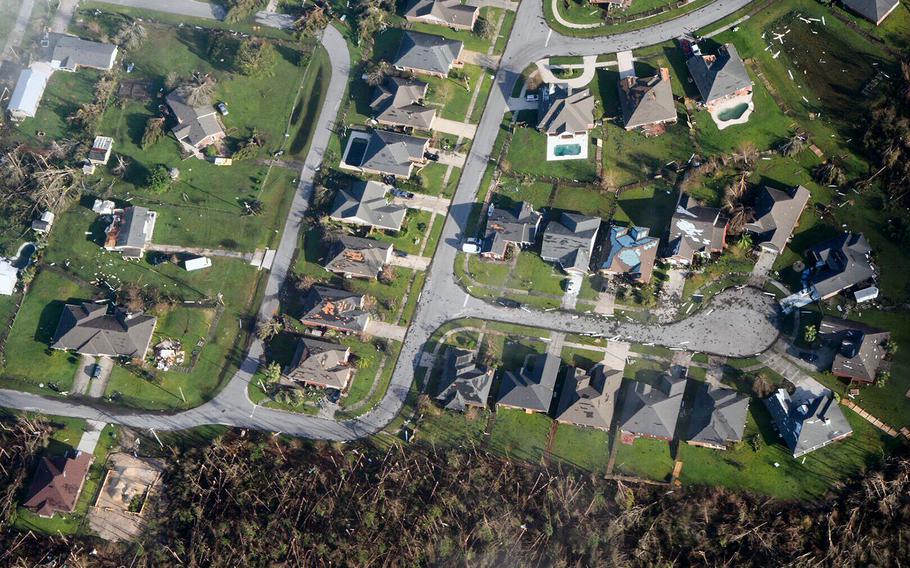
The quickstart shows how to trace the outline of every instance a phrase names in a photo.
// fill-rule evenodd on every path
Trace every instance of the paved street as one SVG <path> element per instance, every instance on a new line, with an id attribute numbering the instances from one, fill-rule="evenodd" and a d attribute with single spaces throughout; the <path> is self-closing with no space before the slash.
<path id="1" fill-rule="evenodd" d="M 591 55 L 626 50 L 660 43 L 709 24 L 748 4 L 750 0 L 720 0 L 673 20 L 642 30 L 593 39 L 568 38 L 551 32 L 544 22 L 541 2 L 527 0 L 519 6 L 515 24 L 483 117 L 478 128 L 412 323 L 406 334 L 387 394 L 373 410 L 359 418 L 343 422 L 253 406 L 247 395 L 247 386 L 257 368 L 264 345 L 254 339 L 239 371 L 213 400 L 197 408 L 169 415 L 118 410 L 0 389 L 0 406 L 123 424 L 142 429 L 178 430 L 209 423 L 279 432 L 316 439 L 351 440 L 370 434 L 386 426 L 401 410 L 414 377 L 414 371 L 426 340 L 443 322 L 462 317 L 474 317 L 549 329 L 557 332 L 588 333 L 635 342 L 648 342 L 726 356 L 749 356 L 764 350 L 777 339 L 776 308 L 774 301 L 752 287 L 721 293 L 691 318 L 664 326 L 649 326 L 616 318 L 609 319 L 557 311 L 545 313 L 494 306 L 467 295 L 454 280 L 454 260 L 486 165 L 515 80 L 529 63 L 551 55 Z M 332 73 L 325 104 L 322 109 L 267 285 L 258 318 L 267 320 L 278 310 L 278 291 L 287 274 L 312 189 L 313 176 L 322 159 L 348 80 L 350 61 L 345 39 L 330 25 L 321 39 L 331 59 Z M 153 0 L 121 0 L 116 2 L 149 2 Z"/>
<path id="2" fill-rule="evenodd" d="M 22 40 L 34 7 L 35 0 L 23 0 L 17 15 L 16 21 L 6 40 L 2 52 L 0 52 L 0 60 L 5 60 L 11 58 L 14 50 L 17 50 Z M 1 66 L 3 61 L 0 61 Z"/>

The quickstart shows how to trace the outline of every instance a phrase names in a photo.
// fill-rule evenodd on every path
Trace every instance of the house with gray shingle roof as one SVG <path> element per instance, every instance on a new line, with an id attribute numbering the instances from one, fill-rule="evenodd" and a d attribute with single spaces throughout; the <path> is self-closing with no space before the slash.
<path id="1" fill-rule="evenodd" d="M 510 408 L 521 409 L 528 413 L 540 412 L 545 414 L 549 411 L 553 398 L 561 361 L 560 357 L 549 354 L 543 354 L 528 357 L 523 368 L 518 371 L 506 371 L 500 390 L 497 405 Z"/>
<path id="2" fill-rule="evenodd" d="M 619 100 L 625 130 L 631 130 L 641 127 L 646 134 L 660 134 L 663 130 L 660 126 L 677 122 L 677 112 L 673 96 L 668 68 L 660 68 L 657 75 L 650 77 L 638 77 L 632 76 L 621 78 L 619 82 Z"/>
<path id="3" fill-rule="evenodd" d="M 823 317 L 817 332 L 820 340 L 836 344 L 837 350 L 830 370 L 835 376 L 862 383 L 874 383 L 880 370 L 887 369 L 889 364 L 885 361 L 886 352 L 885 348 L 891 337 L 891 333 L 858 322 L 830 317 Z"/>
<path id="4" fill-rule="evenodd" d="M 585 274 L 589 273 L 591 256 L 602 219 L 571 212 L 562 212 L 558 220 L 550 221 L 544 230 L 540 255 L 543 260 L 555 263 L 561 267 L 564 271 Z"/>
<path id="5" fill-rule="evenodd" d="M 875 278 L 876 272 L 871 260 L 871 247 L 862 233 L 846 233 L 810 247 L 806 253 L 811 269 L 810 280 L 812 297 L 819 299 L 827 299 L 843 291 L 865 283 Z"/>
<path id="6" fill-rule="evenodd" d="M 486 408 L 493 380 L 494 370 L 478 365 L 476 360 L 477 352 L 464 350 L 450 347 L 447 351 L 441 381 L 443 386 L 436 398 L 440 405 L 447 409 L 462 412 L 466 411 L 470 407 Z"/>
<path id="7" fill-rule="evenodd" d="M 575 91 L 553 85 L 549 85 L 541 91 L 538 115 L 539 113 L 538 129 L 550 136 L 579 135 L 585 134 L 594 127 L 594 109 L 595 99 L 587 88 Z"/>
<path id="8" fill-rule="evenodd" d="M 796 458 L 852 435 L 852 428 L 840 408 L 832 391 L 813 379 L 807 377 L 794 385 L 792 391 L 781 388 L 764 400 L 779 434 Z"/>
<path id="9" fill-rule="evenodd" d="M 411 128 L 422 130 L 432 130 L 436 114 L 436 109 L 423 104 L 428 88 L 427 82 L 397 77 L 387 77 L 384 82 L 375 88 L 370 106 L 375 114 L 375 118 L 379 124 L 396 127 Z"/>
<path id="10" fill-rule="evenodd" d="M 509 246 L 516 246 L 520 248 L 531 245 L 535 242 L 539 225 L 542 217 L 528 202 L 521 202 L 512 208 L 497 208 L 491 204 L 488 211 L 485 236 L 481 248 L 481 256 L 499 260 L 503 259 Z"/>
<path id="11" fill-rule="evenodd" d="M 157 320 L 155 317 L 143 314 L 130 314 L 123 308 L 115 308 L 109 311 L 107 304 L 96 304 L 85 302 L 78 304 L 68 304 L 64 306 L 51 346 L 53 349 L 74 351 L 83 355 L 136 358 L 142 359 L 147 352 Z"/>
<path id="12" fill-rule="evenodd" d="M 764 187 L 756 202 L 755 211 L 755 220 L 746 225 L 745 230 L 755 235 L 754 243 L 761 248 L 770 252 L 781 253 L 791 237 L 800 217 L 810 198 L 810 191 L 801 185 L 788 192 L 769 187 Z"/>
<path id="13" fill-rule="evenodd" d="M 686 436 L 687 444 L 722 450 L 742 440 L 749 404 L 749 396 L 739 393 L 731 389 L 702 383 L 698 385 L 689 418 L 689 428 Z"/>
<path id="14" fill-rule="evenodd" d="M 654 386 L 638 381 L 628 381 L 623 391 L 623 402 L 617 428 L 624 434 L 636 437 L 644 437 L 669 441 L 673 439 L 682 405 L 684 391 L 686 386 L 685 369 L 676 367 L 670 372 L 661 375 Z"/>
<path id="15" fill-rule="evenodd" d="M 690 198 L 687 194 L 681 193 L 676 209 L 671 219 L 668 243 L 663 256 L 671 263 L 683 265 L 690 265 L 695 255 L 705 256 L 722 252 L 726 245 L 726 233 L 728 225 L 728 221 L 723 215 L 720 209 L 702 206 Z"/>
<path id="16" fill-rule="evenodd" d="M 304 313 L 300 319 L 301 323 L 308 327 L 323 329 L 331 329 L 348 333 L 361 333 L 365 330 L 371 316 L 364 308 L 364 299 L 363 295 L 338 289 L 315 285 L 310 290 L 304 300 Z"/>
<path id="17" fill-rule="evenodd" d="M 606 368 L 603 364 L 597 364 L 589 371 L 571 366 L 566 370 L 562 391 L 559 398 L 555 419 L 560 422 L 595 428 L 607 431 L 611 428 L 617 397 L 622 383 L 623 369 Z"/>
<path id="18" fill-rule="evenodd" d="M 371 130 L 364 154 L 359 167 L 363 172 L 381 175 L 392 175 L 398 178 L 405 179 L 410 177 L 415 165 L 422 165 L 426 163 L 425 153 L 429 150 L 430 139 L 384 130 Z"/>
<path id="19" fill-rule="evenodd" d="M 298 341 L 297 348 L 290 364 L 284 371 L 279 384 L 286 387 L 299 388 L 304 385 L 322 388 L 331 388 L 345 393 L 355 372 L 353 367 L 350 363 L 350 348 L 340 344 L 320 340 L 309 337 L 301 337 Z"/>
<path id="20" fill-rule="evenodd" d="M 114 210 L 111 223 L 105 230 L 106 236 L 104 248 L 109 251 L 120 252 L 124 259 L 138 260 L 142 258 L 152 239 L 157 217 L 157 213 L 141 206 L 133 206 L 128 208 Z"/>
<path id="21" fill-rule="evenodd" d="M 877 25 L 881 25 L 885 18 L 891 14 L 900 4 L 900 0 L 842 0 L 842 3 L 850 10 Z"/>
<path id="22" fill-rule="evenodd" d="M 402 36 L 400 47 L 392 63 L 396 69 L 419 74 L 425 74 L 445 78 L 451 69 L 464 65 L 460 60 L 463 49 L 462 41 L 451 40 L 441 36 L 412 31 L 405 31 Z"/>
<path id="23" fill-rule="evenodd" d="M 119 49 L 116 45 L 86 40 L 67 34 L 52 33 L 48 35 L 51 66 L 55 69 L 73 72 L 80 67 L 85 67 L 103 70 L 112 70 Z"/>
<path id="24" fill-rule="evenodd" d="M 393 231 L 399 231 L 406 215 L 407 208 L 390 201 L 387 197 L 391 188 L 385 184 L 373 181 L 353 182 L 349 188 L 338 190 L 330 215 L 331 219 L 347 223 L 366 226 Z"/>
<path id="25" fill-rule="evenodd" d="M 209 104 L 196 106 L 191 105 L 189 101 L 190 86 L 181 86 L 167 95 L 166 100 L 167 104 L 177 121 L 177 125 L 171 131 L 186 151 L 195 154 L 204 148 L 224 138 L 226 134 L 214 106 Z"/>
<path id="26" fill-rule="evenodd" d="M 648 228 L 635 226 L 629 227 L 612 226 L 610 230 L 610 239 L 608 252 L 606 258 L 601 264 L 600 270 L 603 274 L 628 277 L 636 282 L 645 283 L 650 282 L 659 247 L 659 238 L 650 236 Z"/>
<path id="27" fill-rule="evenodd" d="M 405 11 L 404 17 L 410 22 L 440 25 L 459 30 L 473 31 L 479 13 L 479 7 L 463 4 L 458 0 L 416 0 Z"/>
<path id="28" fill-rule="evenodd" d="M 392 245 L 373 239 L 363 238 L 345 234 L 336 234 L 331 236 L 328 241 L 328 253 L 326 257 L 325 269 L 348 278 L 357 278 L 376 279 L 379 273 L 390 260 L 392 253 Z"/>
<path id="29" fill-rule="evenodd" d="M 751 100 L 753 83 L 747 72 L 744 64 L 733 44 L 727 43 L 720 47 L 716 55 L 703 55 L 697 50 L 697 46 L 693 46 L 694 52 L 686 61 L 687 66 L 701 96 L 702 102 L 710 110 L 732 99 Z"/>

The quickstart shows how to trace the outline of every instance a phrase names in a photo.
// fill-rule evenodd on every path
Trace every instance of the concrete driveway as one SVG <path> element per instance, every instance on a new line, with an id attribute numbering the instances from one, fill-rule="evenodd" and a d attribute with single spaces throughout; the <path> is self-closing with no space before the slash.
<path id="1" fill-rule="evenodd" d="M 375 320 L 370 320 L 365 330 L 366 334 L 398 341 L 403 341 L 407 331 L 407 327 L 404 327 Z"/>
<path id="2" fill-rule="evenodd" d="M 429 265 L 432 259 L 428 257 L 415 255 L 400 256 L 394 253 L 389 263 L 390 265 L 420 271 L 425 271 Z"/>
<path id="3" fill-rule="evenodd" d="M 432 212 L 437 214 L 446 215 L 450 204 L 450 200 L 446 198 L 415 193 L 413 198 L 408 199 L 399 197 L 394 197 L 392 201 L 394 204 L 404 206 L 410 209 L 417 209 Z"/>
<path id="4" fill-rule="evenodd" d="M 758 256 L 750 277 L 750 282 L 757 285 L 763 283 L 765 278 L 772 268 L 778 256 L 777 252 L 772 252 L 762 249 L 759 250 Z"/>
<path id="5" fill-rule="evenodd" d="M 562 308 L 570 310 L 574 310 L 576 306 L 579 292 L 580 292 L 584 277 L 581 274 L 571 273 L 566 280 L 566 287 L 562 301 Z"/>
<path id="6" fill-rule="evenodd" d="M 88 392 L 88 396 L 92 398 L 101 398 L 104 394 L 108 381 L 109 381 L 114 364 L 114 360 L 108 357 L 101 356 L 96 363 L 101 366 L 101 373 L 99 377 L 91 380 Z"/>
<path id="7" fill-rule="evenodd" d="M 472 139 L 476 132 L 476 125 L 468 124 L 463 122 L 437 117 L 433 120 L 433 130 L 444 133 Z"/>
<path id="8" fill-rule="evenodd" d="M 87 355 L 80 355 L 80 362 L 75 374 L 72 388 L 70 392 L 75 395 L 83 395 L 87 394 L 91 380 L 91 374 L 95 365 L 95 358 Z"/>

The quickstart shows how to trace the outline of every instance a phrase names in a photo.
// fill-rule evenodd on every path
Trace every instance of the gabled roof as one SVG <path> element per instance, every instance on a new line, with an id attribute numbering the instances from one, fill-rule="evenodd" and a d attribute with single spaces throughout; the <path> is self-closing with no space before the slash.
<path id="1" fill-rule="evenodd" d="M 809 190 L 800 185 L 791 192 L 787 192 L 765 186 L 756 203 L 754 221 L 746 225 L 747 230 L 757 235 L 756 244 L 761 244 L 778 252 L 783 251 L 810 197 Z"/>
<path id="2" fill-rule="evenodd" d="M 723 217 L 720 209 L 701 206 L 691 200 L 687 194 L 681 194 L 676 210 L 672 216 L 668 240 L 670 256 L 675 256 L 690 262 L 695 253 L 722 250 L 726 234 L 727 220 Z"/>
<path id="3" fill-rule="evenodd" d="M 624 399 L 618 425 L 621 431 L 634 434 L 666 439 L 673 439 L 677 421 L 681 408 L 687 378 L 677 369 L 671 374 L 663 374 L 655 387 L 639 381 L 629 381 L 624 390 Z"/>
<path id="4" fill-rule="evenodd" d="M 813 379 L 807 378 L 796 383 L 792 394 L 782 388 L 763 400 L 776 424 L 779 432 L 788 446 L 793 452 L 794 457 L 798 457 L 851 434 L 852 428 L 840 409 L 832 391 Z"/>
<path id="5" fill-rule="evenodd" d="M 649 235 L 649 229 L 635 226 L 629 227 L 612 226 L 610 232 L 610 246 L 606 260 L 601 264 L 601 269 L 612 274 L 629 274 L 637 277 L 638 281 L 649 282 L 651 277 L 659 246 L 659 239 Z"/>
<path id="6" fill-rule="evenodd" d="M 559 421 L 606 430 L 610 429 L 623 374 L 623 369 L 609 369 L 598 363 L 588 372 L 580 368 L 569 367 L 566 373 L 555 417 Z"/>
<path id="7" fill-rule="evenodd" d="M 366 169 L 400 177 L 410 177 L 414 162 L 422 162 L 429 143 L 429 139 L 383 130 L 372 130 L 369 138 L 360 167 Z"/>
<path id="8" fill-rule="evenodd" d="M 550 135 L 588 131 L 594 127 L 594 109 L 595 99 L 587 88 L 575 92 L 559 88 L 554 94 L 542 97 L 547 101 L 543 104 L 548 104 L 543 112 L 538 124 L 538 129 Z"/>
<path id="9" fill-rule="evenodd" d="M 535 211 L 529 203 L 522 201 L 511 209 L 492 207 L 492 214 L 487 216 L 486 233 L 481 252 L 500 256 L 504 255 L 507 244 L 511 243 L 522 245 L 533 243 L 536 239 L 538 226 L 542 217 L 540 213 Z"/>
<path id="10" fill-rule="evenodd" d="M 705 383 L 700 383 L 697 389 L 690 416 L 689 429 L 687 439 L 694 442 L 719 447 L 742 440 L 748 409 L 749 397 L 727 388 L 715 387 Z"/>
<path id="11" fill-rule="evenodd" d="M 436 114 L 436 108 L 424 106 L 422 102 L 429 86 L 425 82 L 397 77 L 387 77 L 383 83 L 376 87 L 370 105 L 376 115 L 377 121 L 426 130 L 430 129 Z"/>
<path id="12" fill-rule="evenodd" d="M 115 210 L 112 223 L 107 230 L 105 248 L 109 250 L 134 252 L 143 250 L 152 239 L 156 216 L 156 213 L 141 206 L 133 206 L 120 210 Z"/>
<path id="13" fill-rule="evenodd" d="M 391 245 L 380 241 L 343 234 L 337 234 L 330 237 L 328 254 L 325 266 L 326 270 L 337 273 L 365 278 L 376 278 L 389 258 Z"/>
<path id="14" fill-rule="evenodd" d="M 395 204 L 385 199 L 390 187 L 384 184 L 374 181 L 354 182 L 349 189 L 339 189 L 333 205 L 330 217 L 344 222 L 370 226 L 383 229 L 398 231 L 403 223 L 407 208 L 401 205 Z"/>
<path id="15" fill-rule="evenodd" d="M 818 295 L 823 298 L 867 281 L 875 276 L 875 271 L 871 261 L 871 247 L 862 233 L 844 233 L 838 236 L 808 248 L 808 254 L 820 264 L 815 273 L 811 276 L 811 280 Z"/>
<path id="16" fill-rule="evenodd" d="M 343 290 L 321 286 L 313 286 L 304 300 L 305 314 L 299 319 L 303 325 L 314 327 L 323 327 L 358 333 L 364 331 L 369 320 L 369 314 L 363 310 L 363 296 L 355 293 Z"/>
<path id="17" fill-rule="evenodd" d="M 148 348 L 157 321 L 155 317 L 143 314 L 129 316 L 123 309 L 117 308 L 108 314 L 108 305 L 84 302 L 80 304 L 65 304 L 51 347 L 55 349 L 70 350 L 89 355 L 117 357 L 143 358 Z"/>
<path id="18" fill-rule="evenodd" d="M 69 35 L 53 33 L 48 36 L 52 49 L 50 60 L 53 66 L 68 70 L 74 70 L 78 67 L 87 67 L 106 70 L 110 70 L 113 66 L 118 49 L 116 45 L 86 40 Z"/>
<path id="19" fill-rule="evenodd" d="M 831 370 L 834 375 L 864 382 L 874 382 L 879 371 L 885 364 L 885 345 L 890 339 L 891 334 L 886 331 L 871 327 L 861 323 L 837 318 L 826 317 L 821 320 L 819 328 L 819 334 L 826 335 L 833 335 L 840 344 L 834 359 Z"/>
<path id="20" fill-rule="evenodd" d="M 285 371 L 281 383 L 287 386 L 296 386 L 300 383 L 345 391 L 355 370 L 349 364 L 350 349 L 343 345 L 319 340 L 307 337 L 300 337 L 291 365 Z"/>
<path id="21" fill-rule="evenodd" d="M 442 377 L 442 388 L 436 399 L 444 408 L 457 411 L 465 411 L 469 406 L 486 407 L 493 379 L 493 370 L 480 366 L 476 362 L 476 351 L 469 351 L 453 348 L 449 348 L 446 354 Z"/>
<path id="22" fill-rule="evenodd" d="M 474 19 L 479 8 L 469 5 L 463 4 L 458 0 L 416 0 L 405 12 L 405 17 L 412 19 L 421 19 L 431 23 L 437 23 L 443 25 L 453 25 L 461 27 L 469 27 L 473 25 Z"/>
<path id="23" fill-rule="evenodd" d="M 658 123 L 676 121 L 677 113 L 673 97 L 669 73 L 669 68 L 660 68 L 658 74 L 652 77 L 641 78 L 632 76 L 619 80 L 619 100 L 622 113 L 624 126 L 629 129 Z"/>
<path id="24" fill-rule="evenodd" d="M 877 24 L 878 24 L 896 8 L 899 4 L 899 0 L 843 0 L 844 5 L 861 16 Z"/>
<path id="25" fill-rule="evenodd" d="M 497 404 L 545 413 L 549 411 L 558 375 L 561 359 L 557 356 L 549 354 L 544 354 L 531 357 L 523 368 L 519 372 L 510 371 L 506 373 L 500 388 Z"/>
<path id="26" fill-rule="evenodd" d="M 540 256 L 544 260 L 558 263 L 563 269 L 584 272 L 588 272 L 593 245 L 601 222 L 601 218 L 585 216 L 578 213 L 563 212 L 558 220 L 550 221 L 544 231 Z"/>
<path id="27" fill-rule="evenodd" d="M 209 137 L 224 136 L 224 131 L 214 107 L 210 105 L 191 106 L 188 101 L 189 87 L 183 85 L 171 92 L 166 98 L 167 104 L 177 118 L 178 124 L 171 130 L 177 139 L 190 145 L 196 147 L 206 142 Z"/>
<path id="28" fill-rule="evenodd" d="M 464 45 L 461 41 L 451 40 L 440 36 L 411 31 L 405 31 L 402 36 L 401 43 L 393 62 L 394 66 L 404 68 L 424 71 L 444 75 L 448 73 L 451 67 L 461 54 Z"/>
<path id="29" fill-rule="evenodd" d="M 54 70 L 45 62 L 34 62 L 28 68 L 21 71 L 8 105 L 8 111 L 15 117 L 34 117 L 42 99 L 48 81 Z"/>
<path id="30" fill-rule="evenodd" d="M 705 103 L 734 94 L 738 91 L 752 86 L 753 84 L 737 51 L 733 44 L 728 43 L 720 47 L 716 56 L 694 55 L 687 60 L 687 65 L 695 83 Z"/>
<path id="31" fill-rule="evenodd" d="M 74 511 L 76 502 L 93 458 L 93 454 L 78 451 L 74 451 L 62 456 L 50 457 L 41 457 L 36 472 L 22 502 L 22 506 L 31 510 L 43 517 L 50 517 L 59 512 L 65 513 Z"/>

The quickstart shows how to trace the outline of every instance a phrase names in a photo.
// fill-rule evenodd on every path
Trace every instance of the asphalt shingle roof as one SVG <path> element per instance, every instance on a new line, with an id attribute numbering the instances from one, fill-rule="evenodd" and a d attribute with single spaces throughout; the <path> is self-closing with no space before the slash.
<path id="1" fill-rule="evenodd" d="M 78 67 L 88 67 L 107 70 L 111 69 L 118 50 L 116 45 L 86 40 L 74 36 L 54 33 L 48 36 L 52 47 L 51 62 L 59 62 L 59 67 L 63 69 L 74 70 Z"/>
<path id="2" fill-rule="evenodd" d="M 436 109 L 422 105 L 428 86 L 425 82 L 397 77 L 387 77 L 384 83 L 376 87 L 371 105 L 379 122 L 427 130 L 431 127 L 436 114 Z"/>
<path id="3" fill-rule="evenodd" d="M 685 377 L 675 373 L 662 375 L 655 387 L 639 381 L 629 381 L 624 390 L 624 399 L 619 420 L 619 429 L 624 432 L 665 439 L 673 439 L 677 421 L 681 408 L 686 381 Z"/>
<path id="4" fill-rule="evenodd" d="M 374 181 L 354 182 L 349 189 L 339 189 L 333 205 L 330 217 L 343 222 L 371 226 L 382 229 L 397 231 L 401 228 L 407 209 L 406 207 L 389 202 L 386 198 L 390 186 Z"/>
<path id="5" fill-rule="evenodd" d="M 552 95 L 542 97 L 542 103 L 549 106 L 544 107 L 538 125 L 538 129 L 550 135 L 581 132 L 589 130 L 594 127 L 594 108 L 595 100 L 589 89 L 585 88 L 575 92 L 559 89 Z"/>
<path id="6" fill-rule="evenodd" d="M 290 366 L 286 369 L 281 381 L 284 386 L 296 386 L 300 383 L 335 389 L 342 391 L 346 390 L 354 370 L 349 364 L 350 349 L 343 345 L 301 336 Z"/>
<path id="7" fill-rule="evenodd" d="M 465 412 L 468 406 L 486 407 L 493 379 L 493 371 L 477 364 L 476 359 L 477 351 L 469 351 L 453 348 L 449 348 L 446 354 L 446 358 L 443 370 L 442 381 L 443 386 L 436 399 L 445 409 Z"/>
<path id="8" fill-rule="evenodd" d="M 419 18 L 429 23 L 450 24 L 462 27 L 469 27 L 473 25 L 475 15 L 479 9 L 474 6 L 463 4 L 458 0 L 418 0 L 409 6 L 405 13 L 405 18 Z"/>
<path id="9" fill-rule="evenodd" d="M 394 61 L 393 65 L 397 67 L 418 70 L 436 74 L 446 75 L 462 51 L 464 45 L 461 41 L 451 40 L 440 36 L 411 31 L 405 31 L 402 37 L 400 46 Z"/>
<path id="10" fill-rule="evenodd" d="M 550 221 L 544 231 L 540 255 L 543 260 L 551 262 L 556 262 L 565 270 L 572 270 L 588 273 L 594 242 L 601 222 L 601 218 L 585 216 L 578 213 L 563 212 L 558 220 Z"/>
<path id="11" fill-rule="evenodd" d="M 537 231 L 541 218 L 541 214 L 533 210 L 532 206 L 527 202 L 521 202 L 511 209 L 494 207 L 492 214 L 488 216 L 486 226 L 486 234 L 481 252 L 504 256 L 507 243 L 513 243 L 519 245 L 525 245 L 533 243 L 536 239 Z"/>
<path id="12" fill-rule="evenodd" d="M 687 194 L 681 194 L 676 210 L 671 219 L 670 232 L 668 240 L 670 256 L 674 256 L 684 260 L 691 261 L 695 253 L 721 250 L 724 245 L 726 233 L 727 221 L 722 215 L 720 209 L 706 207 L 696 204 Z"/>
<path id="13" fill-rule="evenodd" d="M 630 129 L 657 123 L 676 121 L 677 116 L 668 69 L 660 68 L 658 74 L 652 77 L 627 77 L 619 81 L 619 99 L 625 127 Z"/>
<path id="14" fill-rule="evenodd" d="M 871 247 L 862 233 L 844 233 L 836 237 L 810 247 L 808 251 L 809 257 L 815 260 L 817 265 L 814 273 L 810 278 L 819 297 L 824 298 L 836 293 L 867 281 L 875 276 L 875 271 L 870 259 Z"/>
<path id="15" fill-rule="evenodd" d="M 820 336 L 828 336 L 838 342 L 839 346 L 832 364 L 831 373 L 839 376 L 870 383 L 875 381 L 879 369 L 886 366 L 885 358 L 885 345 L 890 339 L 891 334 L 886 331 L 871 327 L 858 322 L 829 317 L 822 318 L 818 331 Z"/>
<path id="16" fill-rule="evenodd" d="M 787 192 L 765 186 L 758 199 L 755 208 L 755 220 L 745 226 L 746 230 L 756 234 L 756 244 L 761 244 L 778 252 L 782 252 L 786 245 L 810 197 L 810 191 L 801 185 L 791 192 Z"/>
<path id="17" fill-rule="evenodd" d="M 67 304 L 62 312 L 52 344 L 53 349 L 71 350 L 88 355 L 103 355 L 113 357 L 141 358 L 145 356 L 157 321 L 155 317 L 143 314 L 130 316 L 124 310 L 117 308 L 108 314 L 108 305 L 83 302 L 79 304 Z"/>
<path id="18" fill-rule="evenodd" d="M 649 229 L 641 227 L 626 227 L 612 226 L 610 232 L 610 246 L 606 260 L 602 264 L 601 269 L 611 274 L 629 274 L 644 282 L 650 281 L 659 246 L 659 238 L 649 236 Z"/>
<path id="19" fill-rule="evenodd" d="M 686 439 L 696 442 L 713 446 L 719 447 L 742 440 L 748 409 L 749 397 L 731 389 L 714 387 L 706 383 L 700 383 L 698 387 L 689 420 L 689 431 Z"/>
<path id="20" fill-rule="evenodd" d="M 753 84 L 737 51 L 733 44 L 728 43 L 720 47 L 714 60 L 710 61 L 710 56 L 694 55 L 688 59 L 686 63 L 704 102 L 709 103 L 714 100 L 732 95 L 741 90 L 752 86 Z"/>
<path id="21" fill-rule="evenodd" d="M 414 162 L 422 161 L 429 144 L 429 139 L 383 130 L 373 130 L 370 134 L 361 164 L 361 168 L 401 177 L 410 177 Z"/>
<path id="22" fill-rule="evenodd" d="M 845 6 L 856 13 L 877 24 L 899 5 L 899 0 L 842 0 Z"/>
<path id="23" fill-rule="evenodd" d="M 581 368 L 569 367 L 567 370 L 555 417 L 559 421 L 606 430 L 610 430 L 616 403 L 616 399 L 621 385 L 623 373 L 622 369 L 609 369 L 598 363 L 588 372 Z"/>
<path id="24" fill-rule="evenodd" d="M 795 384 L 793 394 L 782 388 L 763 400 L 777 426 L 778 431 L 793 453 L 794 457 L 798 457 L 851 434 L 852 428 L 842 412 L 831 391 L 813 379 L 807 378 Z"/>
<path id="25" fill-rule="evenodd" d="M 519 372 L 510 371 L 506 373 L 500 388 L 499 397 L 497 404 L 545 413 L 549 411 L 558 375 L 561 359 L 557 356 L 549 354 L 533 356 Z"/>
<path id="26" fill-rule="evenodd" d="M 380 241 L 343 234 L 338 234 L 331 236 L 325 269 L 333 272 L 363 278 L 375 278 L 382 269 L 389 257 L 391 245 Z"/>
<path id="27" fill-rule="evenodd" d="M 369 320 L 369 314 L 363 310 L 363 296 L 355 293 L 343 290 L 321 286 L 313 286 L 304 300 L 304 314 L 300 319 L 302 324 L 311 327 L 323 327 L 358 333 L 364 331 Z"/>

